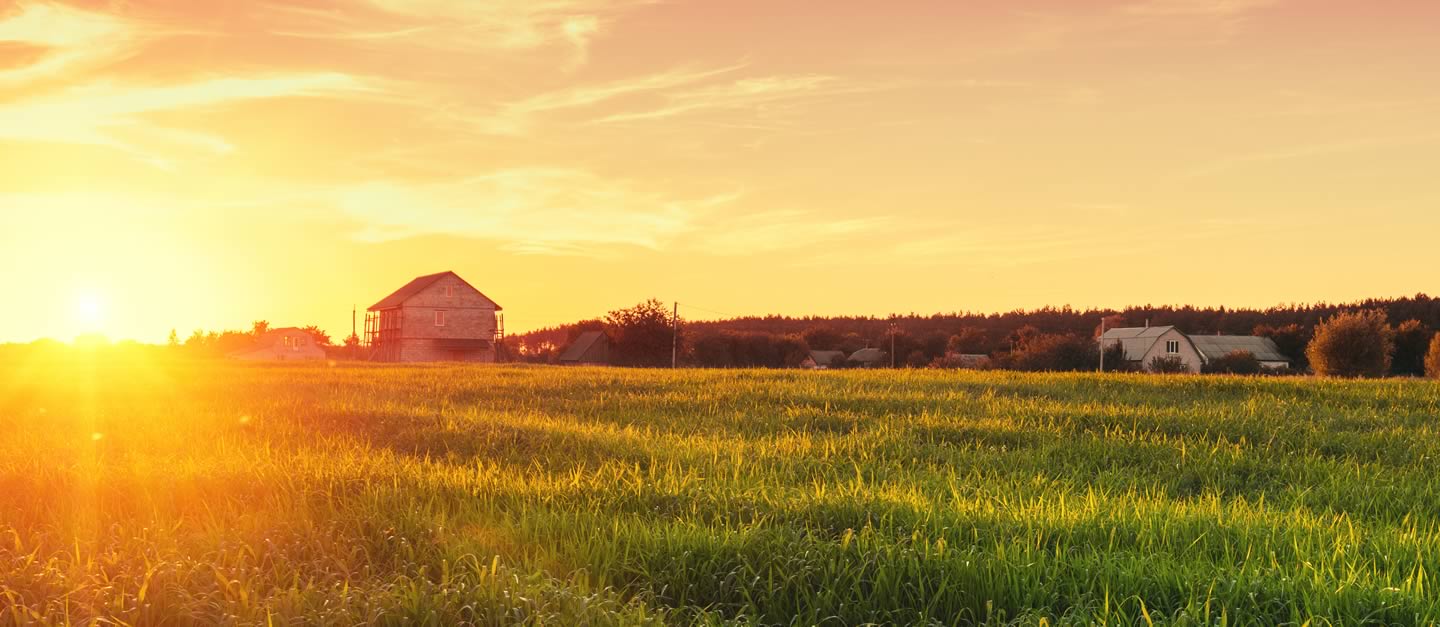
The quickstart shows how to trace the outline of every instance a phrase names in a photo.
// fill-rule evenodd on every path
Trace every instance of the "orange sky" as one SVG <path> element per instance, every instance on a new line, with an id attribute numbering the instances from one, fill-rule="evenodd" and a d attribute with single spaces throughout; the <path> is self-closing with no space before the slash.
<path id="1" fill-rule="evenodd" d="M 255 318 L 348 333 L 351 303 L 363 309 L 415 275 L 453 269 L 503 305 L 511 332 L 588 317 L 653 296 L 729 314 L 870 314 L 1155 303 L 1253 305 L 1440 292 L 1433 243 L 1440 221 L 1440 3 L 1415 1 L 1193 0 L 849 2 L 576 0 L 0 1 L 0 284 L 10 296 L 0 313 L 0 342 L 101 330 L 114 337 L 161 341 L 171 328 L 244 328 Z"/>

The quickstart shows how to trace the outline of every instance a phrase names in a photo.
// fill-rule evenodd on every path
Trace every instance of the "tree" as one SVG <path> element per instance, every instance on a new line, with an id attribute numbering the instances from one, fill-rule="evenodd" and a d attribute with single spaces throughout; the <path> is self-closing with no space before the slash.
<path id="1" fill-rule="evenodd" d="M 1395 348 L 1395 332 L 1388 324 L 1385 312 L 1373 309 L 1364 311 L 1339 313 L 1320 323 L 1306 351 L 1311 366 L 1315 373 L 1324 376 L 1355 377 L 1381 377 L 1389 372 Z"/>
<path id="2" fill-rule="evenodd" d="M 1395 351 L 1392 363 L 1392 374 L 1404 376 L 1423 376 L 1425 372 L 1425 357 L 1434 332 L 1420 321 L 1412 319 L 1397 325 L 1395 333 Z"/>
<path id="3" fill-rule="evenodd" d="M 606 331 L 611 340 L 611 359 L 617 365 L 639 367 L 662 367 L 671 365 L 672 345 L 672 329 L 671 312 L 659 300 L 651 299 L 630 308 L 611 311 L 605 318 Z"/>
<path id="4" fill-rule="evenodd" d="M 1029 371 L 1083 371 L 1094 370 L 1098 367 L 1099 355 L 1098 345 L 1090 338 L 1074 334 L 1045 334 L 1037 332 L 1027 333 L 1001 361 L 1000 366 Z"/>
<path id="5" fill-rule="evenodd" d="M 1136 368 L 1128 359 L 1123 343 L 1117 341 L 1104 349 L 1103 359 L 1104 367 L 1106 372 L 1125 372 L 1134 371 Z"/>
<path id="6" fill-rule="evenodd" d="M 1432 339 L 1425 359 L 1426 372 L 1429 377 L 1440 379 L 1440 334 L 1436 334 Z"/>
<path id="7" fill-rule="evenodd" d="M 169 333 L 167 341 L 167 346 L 174 348 L 178 347 L 180 344 L 177 333 L 176 329 L 172 328 Z"/>
<path id="8" fill-rule="evenodd" d="M 331 337 L 317 326 L 313 325 L 309 325 L 301 328 L 301 330 L 310 336 L 316 344 L 322 347 L 327 347 L 332 345 Z"/>
<path id="9" fill-rule="evenodd" d="M 973 327 L 961 327 L 956 333 L 949 338 L 946 348 L 948 352 L 963 354 L 983 354 L 988 353 L 988 341 L 984 330 Z"/>
<path id="10" fill-rule="evenodd" d="M 828 326 L 816 326 L 805 329 L 802 333 L 802 338 L 808 346 L 815 350 L 842 350 L 841 346 L 846 341 L 844 335 Z"/>
<path id="11" fill-rule="evenodd" d="M 252 322 L 252 326 L 251 335 L 258 337 L 269 330 L 269 325 L 268 321 L 262 320 L 257 320 Z"/>
<path id="12" fill-rule="evenodd" d="M 1252 352 L 1244 350 L 1236 350 L 1216 358 L 1205 364 L 1202 370 L 1207 373 L 1223 374 L 1254 375 L 1262 372 L 1262 365 Z"/>

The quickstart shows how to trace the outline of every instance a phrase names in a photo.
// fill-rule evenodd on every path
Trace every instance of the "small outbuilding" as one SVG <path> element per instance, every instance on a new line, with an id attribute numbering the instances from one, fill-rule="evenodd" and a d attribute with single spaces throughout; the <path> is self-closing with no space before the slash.
<path id="1" fill-rule="evenodd" d="M 798 367 L 804 369 L 827 369 L 838 366 L 843 366 L 846 361 L 846 357 L 843 351 L 835 350 L 812 350 L 799 362 Z"/>
<path id="2" fill-rule="evenodd" d="M 561 354 L 558 358 L 558 363 L 562 365 L 605 365 L 609 363 L 609 338 L 603 331 L 588 331 L 579 335 Z"/>

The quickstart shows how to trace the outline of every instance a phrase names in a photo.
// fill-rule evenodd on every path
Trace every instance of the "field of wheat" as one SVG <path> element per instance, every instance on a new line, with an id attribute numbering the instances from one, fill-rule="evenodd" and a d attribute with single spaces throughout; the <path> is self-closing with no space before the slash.
<path id="1" fill-rule="evenodd" d="M 500 366 L 255 365 L 92 357 L 25 361 L 0 366 L 0 624 L 555 624 L 1422 624 L 1440 621 L 1440 455 L 1440 385 L 1422 381 L 1340 382 L 1311 379 L 901 371 L 670 371 Z"/>

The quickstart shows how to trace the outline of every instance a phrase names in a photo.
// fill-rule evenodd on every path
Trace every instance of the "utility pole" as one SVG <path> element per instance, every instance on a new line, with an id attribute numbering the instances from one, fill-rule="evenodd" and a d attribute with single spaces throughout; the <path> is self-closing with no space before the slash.
<path id="1" fill-rule="evenodd" d="M 896 331 L 897 327 L 895 323 L 891 322 L 890 326 L 891 346 L 890 357 L 891 355 L 891 366 L 893 370 L 896 366 L 896 358 L 895 354 L 896 338 Z"/>
<path id="2" fill-rule="evenodd" d="M 1104 372 L 1104 357 L 1106 349 L 1106 346 L 1103 339 L 1105 332 L 1105 320 L 1103 316 L 1100 325 L 1100 331 L 1099 344 L 1100 348 L 1099 363 L 1099 372 L 1103 374 Z"/>
<path id="3" fill-rule="evenodd" d="M 672 316 L 672 369 L 677 368 L 678 364 L 678 301 L 675 301 Z"/>

